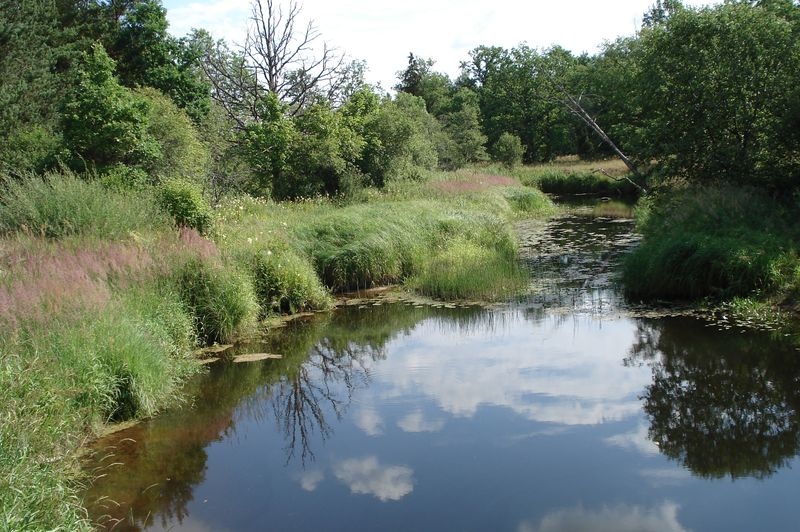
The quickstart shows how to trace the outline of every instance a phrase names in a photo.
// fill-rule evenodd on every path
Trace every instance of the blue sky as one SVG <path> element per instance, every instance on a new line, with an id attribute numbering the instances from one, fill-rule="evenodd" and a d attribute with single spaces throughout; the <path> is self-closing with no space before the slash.
<path id="1" fill-rule="evenodd" d="M 576 53 L 595 53 L 603 42 L 634 33 L 640 25 L 642 15 L 655 0 L 406 0 L 389 2 L 378 0 L 306 0 L 301 2 L 303 19 L 312 19 L 326 42 L 353 59 L 367 60 L 367 81 L 389 88 L 396 82 L 395 74 L 406 66 L 408 53 L 436 60 L 435 69 L 456 77 L 459 71 L 459 62 L 467 59 L 469 51 L 479 45 L 495 45 L 510 48 L 523 42 L 541 49 L 557 43 Z M 180 37 L 193 28 L 204 28 L 215 36 L 234 43 L 242 41 L 252 0 L 163 0 L 172 33 Z M 683 4 L 696 6 L 722 3 L 719 1 L 685 0 Z"/>

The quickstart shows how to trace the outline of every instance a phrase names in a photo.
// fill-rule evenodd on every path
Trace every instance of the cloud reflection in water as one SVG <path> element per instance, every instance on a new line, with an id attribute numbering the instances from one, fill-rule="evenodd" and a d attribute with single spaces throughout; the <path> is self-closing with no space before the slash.
<path id="1" fill-rule="evenodd" d="M 381 465 L 375 456 L 370 456 L 358 459 L 347 459 L 333 464 L 333 471 L 336 478 L 346 484 L 354 494 L 366 494 L 371 495 L 384 502 L 400 500 L 413 491 L 413 471 L 409 467 L 396 465 Z"/>
<path id="2" fill-rule="evenodd" d="M 433 432 L 439 432 L 444 426 L 445 422 L 442 420 L 428 420 L 421 411 L 417 410 L 405 416 L 398 421 L 397 424 L 403 431 L 410 433 Z"/>
<path id="3" fill-rule="evenodd" d="M 413 342 L 404 341 L 406 352 L 401 356 L 392 356 L 381 362 L 379 374 L 386 387 L 381 394 L 384 399 L 397 399 L 424 394 L 434 399 L 440 409 L 456 417 L 471 418 L 484 405 L 506 407 L 530 420 L 567 425 L 593 425 L 625 419 L 638 414 L 642 408 L 638 397 L 651 379 L 646 368 L 623 367 L 622 361 L 633 338 L 634 327 L 628 319 L 600 321 L 587 317 L 568 322 L 561 321 L 532 323 L 517 315 L 509 318 L 503 330 L 461 330 L 458 335 L 443 334 L 435 329 L 442 324 L 434 319 L 420 323 L 413 331 Z"/>
<path id="4" fill-rule="evenodd" d="M 590 530 L 594 532 L 685 532 L 686 530 L 679 522 L 677 516 L 679 507 L 674 503 L 668 501 L 658 506 L 650 509 L 637 506 L 622 505 L 614 507 L 605 507 L 596 511 L 590 511 L 580 507 L 558 510 L 547 515 L 536 525 L 529 522 L 522 522 L 518 528 L 518 532 L 560 532 Z"/>

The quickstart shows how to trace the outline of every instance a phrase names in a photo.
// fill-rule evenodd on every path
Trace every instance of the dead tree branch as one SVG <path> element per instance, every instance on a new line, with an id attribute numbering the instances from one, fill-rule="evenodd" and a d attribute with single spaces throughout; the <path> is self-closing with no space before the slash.
<path id="1" fill-rule="evenodd" d="M 276 94 L 281 101 L 287 104 L 290 114 L 295 114 L 312 102 L 315 96 L 325 95 L 336 82 L 339 71 L 344 63 L 344 57 L 339 55 L 324 42 L 316 57 L 313 50 L 320 34 L 312 20 L 302 29 L 297 25 L 302 6 L 290 0 L 285 10 L 271 0 L 253 0 L 251 22 L 242 51 L 259 87 Z"/>
<path id="2" fill-rule="evenodd" d="M 647 194 L 647 190 L 643 187 L 625 175 L 618 177 L 614 176 L 610 174 L 605 170 L 600 168 L 591 169 L 593 173 L 600 173 L 609 178 L 615 181 L 627 181 L 645 195 Z"/>
<path id="3" fill-rule="evenodd" d="M 620 158 L 634 175 L 638 178 L 642 178 L 642 175 L 634 163 L 621 151 L 613 141 L 589 114 L 583 107 L 578 100 L 574 97 L 561 86 L 556 85 L 562 96 L 562 102 L 572 114 L 576 116 L 592 129 Z"/>

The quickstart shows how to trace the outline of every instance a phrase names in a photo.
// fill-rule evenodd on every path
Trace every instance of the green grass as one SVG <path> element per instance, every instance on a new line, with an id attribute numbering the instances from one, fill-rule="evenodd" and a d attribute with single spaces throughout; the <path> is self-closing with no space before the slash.
<path id="1" fill-rule="evenodd" d="M 426 261 L 421 270 L 411 279 L 409 284 L 415 291 L 434 298 L 446 300 L 473 300 L 492 301 L 504 299 L 520 291 L 527 283 L 527 276 L 514 257 L 505 256 L 495 250 L 481 246 L 460 236 L 450 242 L 439 252 Z"/>
<path id="2" fill-rule="evenodd" d="M 435 180 L 424 185 L 416 184 L 383 196 L 374 196 L 370 202 L 341 206 L 319 201 L 279 204 L 242 198 L 229 199 L 218 211 L 218 241 L 223 251 L 238 257 L 266 249 L 278 256 L 290 250 L 291 259 L 280 262 L 287 270 L 286 276 L 297 280 L 293 292 L 318 295 L 319 290 L 308 270 L 309 264 L 326 289 L 336 292 L 402 283 L 427 295 L 435 295 L 427 289 L 432 285 L 411 280 L 433 265 L 437 256 L 452 257 L 458 245 L 483 249 L 482 256 L 495 272 L 513 273 L 516 265 L 516 243 L 509 222 L 523 213 L 552 213 L 553 204 L 539 192 L 517 187 L 497 187 L 457 194 L 437 188 Z M 465 293 L 471 298 L 481 298 L 480 284 L 466 277 L 458 277 L 466 285 L 460 290 L 436 291 L 437 297 L 462 298 Z M 276 287 L 276 292 L 262 298 L 262 311 L 266 310 L 264 300 L 269 299 L 271 310 L 284 310 L 289 301 L 275 296 L 282 290 Z M 311 304 L 300 304 L 307 298 L 303 296 L 294 304 L 312 309 L 322 307 L 321 297 L 310 297 Z M 497 287 L 485 285 L 487 299 L 497 299 Z M 275 271 L 262 268 L 259 276 L 274 276 Z M 496 268 L 501 261 L 506 267 Z M 418 199 L 427 196 L 439 199 Z"/>
<path id="3" fill-rule="evenodd" d="M 181 333 L 160 321 L 167 315 L 176 320 L 166 301 L 156 313 L 150 307 L 144 312 L 140 300 L 135 305 L 121 301 L 110 304 L 100 311 L 52 322 L 45 329 L 36 324 L 18 327 L 14 336 L 4 336 L 0 343 L 0 401 L 3 405 L 0 434 L 0 527 L 4 530 L 76 530 L 88 528 L 76 495 L 75 453 L 86 435 L 108 421 L 153 415 L 165 405 L 179 401 L 178 386 L 197 369 L 185 350 L 174 351 L 183 341 Z"/>
<path id="4" fill-rule="evenodd" d="M 0 530 L 79 530 L 88 528 L 77 494 L 77 451 L 84 440 L 110 421 L 146 417 L 181 401 L 180 385 L 199 368 L 191 354 L 212 313 L 216 330 L 238 330 L 249 318 L 229 311 L 245 304 L 229 295 L 242 293 L 230 289 L 230 271 L 223 270 L 213 244 L 194 232 L 166 230 L 103 240 L 92 234 L 45 238 L 20 232 L 0 239 L 0 405 Z M 182 275 L 190 265 L 206 275 L 192 294 L 223 292 L 222 305 L 207 304 L 187 305 L 200 298 L 183 297 L 188 285 Z"/>
<path id="5" fill-rule="evenodd" d="M 234 341 L 237 336 L 253 327 L 251 321 L 256 315 L 257 303 L 252 282 L 247 276 L 238 272 L 236 268 L 197 258 L 187 261 L 177 272 L 176 278 L 181 297 L 194 317 L 196 332 L 205 344 Z"/>
<path id="6" fill-rule="evenodd" d="M 102 238 L 120 238 L 134 232 L 162 229 L 168 227 L 170 219 L 147 195 L 133 192 L 126 194 L 106 189 L 96 180 L 87 180 L 68 172 L 57 172 L 41 176 L 30 175 L 20 179 L 7 178 L 0 180 L 0 235 L 8 235 L 20 231 L 49 238 L 62 238 L 72 235 L 84 235 Z"/>
<path id="7" fill-rule="evenodd" d="M 254 281 L 255 293 L 259 303 L 261 318 L 272 314 L 290 314 L 307 311 L 329 309 L 332 304 L 332 298 L 314 270 L 309 260 L 285 246 L 279 245 L 270 247 L 260 246 L 253 249 L 249 262 Z"/>
<path id="8" fill-rule="evenodd" d="M 642 244 L 629 256 L 624 265 L 624 280 L 626 289 L 632 296 L 644 299 L 693 299 L 705 297 L 726 298 L 757 293 L 766 294 L 796 290 L 800 283 L 797 249 L 798 237 L 795 216 L 763 192 L 755 189 L 728 187 L 693 187 L 667 193 L 641 203 L 637 215 L 637 225 L 644 237 Z"/>
<path id="9" fill-rule="evenodd" d="M 635 197 L 641 193 L 639 189 L 623 177 L 628 175 L 628 170 L 622 162 L 615 159 L 595 161 L 581 161 L 570 157 L 550 163 L 521 166 L 510 169 L 497 165 L 489 165 L 480 167 L 482 171 L 493 174 L 514 176 L 522 185 L 539 189 L 547 194 L 590 194 L 594 195 Z"/>

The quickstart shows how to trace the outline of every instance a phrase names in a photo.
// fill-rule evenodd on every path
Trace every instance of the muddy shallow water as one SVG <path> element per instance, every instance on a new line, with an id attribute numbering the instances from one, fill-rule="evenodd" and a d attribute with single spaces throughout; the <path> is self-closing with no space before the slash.
<path id="1" fill-rule="evenodd" d="M 629 219 L 590 216 L 587 211 L 540 224 L 522 225 L 524 259 L 532 272 L 532 289 L 525 297 L 494 308 L 441 308 L 377 299 L 297 321 L 271 333 L 260 345 L 238 346 L 238 352 L 279 353 L 284 358 L 237 364 L 220 362 L 190 385 L 191 404 L 99 441 L 86 468 L 101 476 L 85 497 L 91 516 L 114 530 L 718 530 L 796 530 L 800 517 L 796 496 L 800 478 L 794 467 L 800 439 L 800 353 L 782 335 L 734 328 L 723 331 L 691 316 L 643 317 L 652 313 L 625 301 L 614 282 L 617 260 L 636 242 Z"/>

